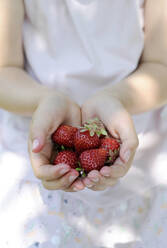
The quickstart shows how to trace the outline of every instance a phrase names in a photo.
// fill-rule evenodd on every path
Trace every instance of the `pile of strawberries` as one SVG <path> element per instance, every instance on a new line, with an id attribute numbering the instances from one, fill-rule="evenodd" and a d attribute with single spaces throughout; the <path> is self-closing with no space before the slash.
<path id="1" fill-rule="evenodd" d="M 53 147 L 53 151 L 54 151 L 52 156 L 51 163 L 55 165 L 62 163 L 67 164 L 72 168 L 76 169 L 80 174 L 80 176 L 84 177 L 92 170 L 100 170 L 104 166 L 108 165 L 111 166 L 119 155 L 120 145 L 120 140 L 114 138 L 109 136 L 103 125 L 101 121 L 96 118 L 86 122 L 83 126 L 78 128 L 66 125 L 61 125 L 52 135 Z"/>

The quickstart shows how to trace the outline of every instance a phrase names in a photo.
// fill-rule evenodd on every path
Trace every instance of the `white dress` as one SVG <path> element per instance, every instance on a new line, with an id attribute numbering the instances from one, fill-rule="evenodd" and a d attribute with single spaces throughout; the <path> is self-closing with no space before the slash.
<path id="1" fill-rule="evenodd" d="M 5 248 L 85 248 L 166 248 L 167 222 L 167 176 L 165 172 L 167 157 L 167 144 L 166 107 L 133 117 L 140 143 L 133 165 L 129 172 L 117 185 L 102 192 L 95 192 L 88 189 L 77 193 L 66 193 L 62 191 L 48 191 L 43 188 L 40 181 L 33 174 L 27 151 L 27 141 L 30 119 L 15 115 L 2 110 L 0 112 L 0 165 L 1 169 L 0 192 L 0 247 Z M 24 0 L 26 13 L 23 28 L 23 42 L 26 62 L 25 67 L 26 71 L 40 83 L 53 87 L 67 94 L 79 104 L 81 104 L 96 91 L 118 82 L 126 77 L 136 69 L 143 49 L 144 41 L 144 19 L 143 15 L 144 5 L 144 0 Z"/>

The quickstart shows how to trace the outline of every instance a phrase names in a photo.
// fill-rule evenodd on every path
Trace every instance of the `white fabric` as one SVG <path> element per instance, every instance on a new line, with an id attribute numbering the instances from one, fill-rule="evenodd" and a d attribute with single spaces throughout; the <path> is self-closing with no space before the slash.
<path id="1" fill-rule="evenodd" d="M 166 208 L 164 196 L 166 187 L 167 177 L 165 173 L 167 157 L 167 127 L 164 123 L 166 119 L 166 108 L 160 109 L 133 117 L 135 125 L 140 141 L 140 145 L 132 167 L 128 174 L 115 186 L 103 192 L 95 192 L 88 190 L 76 193 L 64 193 L 58 190 L 50 193 L 42 188 L 39 180 L 33 175 L 27 151 L 27 141 L 30 118 L 25 118 L 8 113 L 2 110 L 0 112 L 0 164 L 3 177 L 1 184 L 4 191 L 0 194 L 3 227 L 5 235 L 0 238 L 0 245 L 4 248 L 33 248 L 38 247 L 51 248 L 55 247 L 72 248 L 78 247 L 103 248 L 139 248 L 166 247 L 164 242 L 166 223 L 164 219 L 165 214 L 163 211 L 161 218 L 157 218 L 159 211 Z M 142 52 L 144 42 L 143 23 L 143 0 L 25 0 L 26 15 L 23 30 L 23 43 L 25 51 L 26 69 L 38 82 L 65 92 L 80 105 L 91 95 L 102 88 L 118 82 L 136 69 Z M 159 221 L 155 229 L 157 235 L 147 235 L 150 228 L 154 229 L 154 223 Z M 12 230 L 15 219 L 14 212 L 19 216 L 16 229 Z M 4 224 L 9 215 L 13 221 L 10 227 Z M 10 237 L 6 236 L 8 231 L 14 234 Z M 145 213 L 141 219 L 139 218 L 141 213 Z M 120 235 L 123 231 L 124 226 L 124 234 Z"/>
<path id="2" fill-rule="evenodd" d="M 83 103 L 85 99 L 97 90 L 120 80 L 133 71 L 136 67 L 143 48 L 143 37 L 141 17 L 142 11 L 139 7 L 141 1 L 124 0 L 120 1 L 116 0 L 105 0 L 101 1 L 97 0 L 86 1 L 70 0 L 49 0 L 49 4 L 44 0 L 29 0 L 25 2 L 28 17 L 25 22 L 24 29 L 24 42 L 26 54 L 31 69 L 35 76 L 42 84 L 46 84 L 57 88 L 68 94 L 79 103 Z"/>

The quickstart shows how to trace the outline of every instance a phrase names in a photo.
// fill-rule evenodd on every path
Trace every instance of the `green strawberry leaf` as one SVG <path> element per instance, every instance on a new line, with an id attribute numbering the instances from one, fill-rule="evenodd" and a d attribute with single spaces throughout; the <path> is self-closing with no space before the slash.
<path id="1" fill-rule="evenodd" d="M 92 129 L 90 132 L 90 136 L 93 137 L 95 133 L 94 132 Z"/>
<path id="2" fill-rule="evenodd" d="M 98 137 L 100 137 L 101 133 L 102 132 L 98 131 L 96 133 Z"/>
<path id="3" fill-rule="evenodd" d="M 84 132 L 88 130 L 87 129 L 81 129 L 80 132 Z"/>
<path id="4" fill-rule="evenodd" d="M 88 124 L 84 124 L 84 126 L 87 130 L 89 127 L 89 125 Z"/>
<path id="5" fill-rule="evenodd" d="M 93 121 L 97 122 L 101 122 L 100 121 L 96 116 L 93 120 Z"/>
<path id="6" fill-rule="evenodd" d="M 96 130 L 98 127 L 95 122 L 94 124 L 93 122 L 92 128 Z"/>
<path id="7" fill-rule="evenodd" d="M 101 132 L 101 134 L 107 136 L 108 135 L 105 129 L 102 129 Z"/>

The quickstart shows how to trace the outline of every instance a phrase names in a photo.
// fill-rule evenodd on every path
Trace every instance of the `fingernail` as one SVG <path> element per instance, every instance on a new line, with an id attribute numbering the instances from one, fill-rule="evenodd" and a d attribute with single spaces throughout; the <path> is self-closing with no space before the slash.
<path id="1" fill-rule="evenodd" d="M 69 181 L 72 182 L 78 177 L 73 175 L 71 176 L 69 176 Z"/>
<path id="2" fill-rule="evenodd" d="M 76 188 L 80 190 L 82 190 L 84 188 L 83 184 L 78 182 L 77 185 L 76 184 L 74 188 Z"/>
<path id="3" fill-rule="evenodd" d="M 124 154 L 123 156 L 126 163 L 127 162 L 128 162 L 130 158 L 131 154 L 130 150 L 127 150 Z"/>
<path id="4" fill-rule="evenodd" d="M 111 172 L 109 168 L 104 168 L 101 172 L 101 174 L 107 177 L 111 176 L 110 175 L 110 171 Z"/>
<path id="5" fill-rule="evenodd" d="M 107 177 L 110 177 L 110 174 L 106 172 L 104 172 L 103 175 Z"/>
<path id="6" fill-rule="evenodd" d="M 33 142 L 32 149 L 34 150 L 39 146 L 39 142 L 38 139 L 35 139 Z"/>
<path id="7" fill-rule="evenodd" d="M 93 186 L 93 184 L 89 181 L 91 180 L 85 179 L 85 183 L 88 188 Z"/>
<path id="8" fill-rule="evenodd" d="M 97 182 L 99 181 L 99 178 L 97 177 L 90 177 L 92 181 Z"/>
<path id="9" fill-rule="evenodd" d="M 93 184 L 87 184 L 85 185 L 89 188 L 93 187 Z"/>

